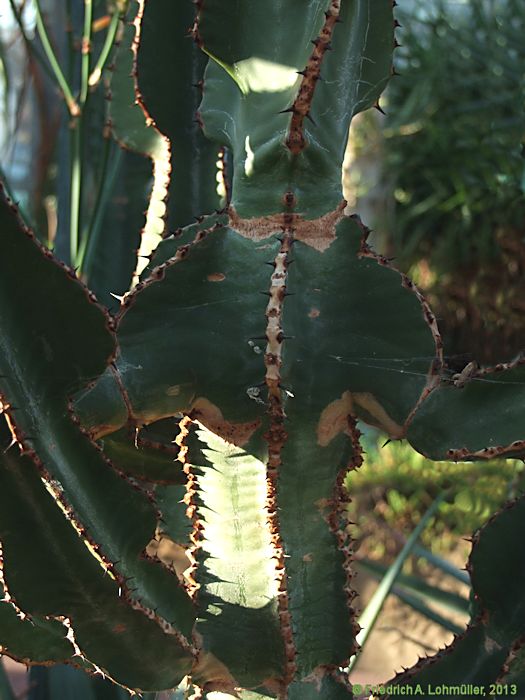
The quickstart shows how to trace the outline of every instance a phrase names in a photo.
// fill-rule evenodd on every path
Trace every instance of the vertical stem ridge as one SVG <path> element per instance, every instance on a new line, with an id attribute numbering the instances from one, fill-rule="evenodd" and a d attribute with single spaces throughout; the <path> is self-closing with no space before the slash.
<path id="1" fill-rule="evenodd" d="M 284 426 L 285 414 L 283 406 L 280 379 L 281 358 L 284 335 L 281 327 L 283 302 L 286 295 L 286 285 L 288 258 L 293 242 L 292 214 L 284 214 L 283 236 L 280 249 L 274 261 L 274 271 L 271 277 L 268 303 L 266 313 L 267 325 L 266 329 L 267 345 L 264 359 L 266 368 L 265 381 L 268 393 L 270 425 L 264 436 L 268 443 L 267 484 L 267 499 L 268 519 L 272 543 L 274 548 L 278 581 L 278 611 L 285 650 L 284 684 L 285 688 L 291 683 L 296 672 L 296 650 L 293 636 L 289 606 L 286 568 L 283 542 L 281 538 L 279 518 L 277 513 L 278 503 L 277 493 L 279 469 L 281 465 L 281 452 L 287 436 Z"/>
<path id="2" fill-rule="evenodd" d="M 303 131 L 304 119 L 309 116 L 316 85 L 320 77 L 321 66 L 324 55 L 331 47 L 330 43 L 335 25 L 339 18 L 341 0 L 331 0 L 329 7 L 325 14 L 325 22 L 318 37 L 313 40 L 314 48 L 305 68 L 301 73 L 303 77 L 297 95 L 292 106 L 289 110 L 292 114 L 290 126 L 286 142 L 288 149 L 295 155 L 299 154 L 306 146 L 306 142 Z"/>
<path id="3" fill-rule="evenodd" d="M 352 415 L 347 415 L 348 426 L 346 432 L 350 438 L 352 446 L 352 457 L 350 461 L 337 475 L 331 507 L 331 511 L 328 518 L 329 525 L 337 541 L 337 545 L 343 556 L 343 568 L 346 579 L 344 587 L 349 613 L 353 612 L 352 604 L 356 594 L 351 583 L 354 573 L 352 569 L 353 553 L 353 542 L 348 529 L 349 524 L 348 507 L 351 500 L 344 482 L 347 474 L 351 470 L 358 469 L 363 463 L 362 451 L 359 439 L 362 434 L 357 427 L 357 419 Z M 355 639 L 359 631 L 359 626 L 354 621 L 354 640 L 353 645 L 348 652 L 348 659 L 356 653 L 359 647 Z"/>

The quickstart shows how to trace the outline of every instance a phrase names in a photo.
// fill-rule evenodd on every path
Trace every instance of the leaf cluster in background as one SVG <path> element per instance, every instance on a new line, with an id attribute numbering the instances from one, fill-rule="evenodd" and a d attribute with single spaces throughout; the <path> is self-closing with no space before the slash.
<path id="1" fill-rule="evenodd" d="M 352 496 L 351 519 L 358 524 L 358 530 L 353 532 L 363 543 L 365 553 L 371 544 L 367 536 L 373 532 L 377 540 L 385 540 L 384 534 L 378 538 L 378 531 L 384 528 L 391 533 L 411 532 L 438 493 L 448 489 L 450 493 L 448 500 L 440 505 L 439 512 L 422 535 L 422 542 L 436 552 L 445 555 L 457 545 L 458 538 L 469 536 L 509 499 L 525 492 L 525 477 L 522 464 L 516 460 L 495 460 L 487 462 L 434 462 L 415 452 L 409 445 L 402 442 L 391 442 L 383 448 L 385 437 L 367 429 L 365 462 L 359 470 L 350 472 L 346 483 Z M 368 554 L 382 558 L 386 548 L 381 544 L 377 550 Z M 387 537 L 396 550 L 399 544 Z"/>
<path id="2" fill-rule="evenodd" d="M 414 0 L 399 7 L 401 47 L 396 50 L 396 69 L 401 75 L 391 81 L 385 106 L 386 116 L 380 123 L 369 115 L 359 122 L 354 133 L 356 159 L 364 163 L 363 172 L 350 178 L 357 182 L 357 195 L 363 197 L 363 187 L 383 240 L 377 243 L 422 287 L 438 317 L 448 354 L 470 353 L 482 364 L 513 358 L 525 345 L 525 195 L 525 162 L 522 151 L 525 134 L 525 5 L 519 0 L 470 0 L 460 3 L 441 0 L 431 3 Z M 370 161 L 378 161 L 382 182 L 370 190 L 376 175 Z"/>
<path id="3" fill-rule="evenodd" d="M 520 145 L 525 133 L 524 101 L 525 97 L 525 5 L 519 0 L 492 1 L 478 0 L 463 4 L 439 2 L 423 13 L 421 2 L 405 15 L 400 11 L 400 21 L 407 29 L 402 34 L 402 46 L 397 53 L 397 67 L 403 78 L 391 82 L 386 123 L 386 167 L 395 181 L 396 215 L 396 249 L 403 250 L 403 257 L 412 262 L 424 253 L 438 270 L 445 271 L 473 260 L 491 261 L 499 250 L 494 233 L 500 229 L 519 229 L 523 237 L 525 166 Z"/>

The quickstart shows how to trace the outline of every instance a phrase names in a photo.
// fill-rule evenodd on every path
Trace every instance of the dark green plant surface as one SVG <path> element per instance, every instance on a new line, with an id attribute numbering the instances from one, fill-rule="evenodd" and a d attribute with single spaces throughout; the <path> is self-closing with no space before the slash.
<path id="1" fill-rule="evenodd" d="M 64 637 L 75 646 L 68 663 L 96 666 L 125 688 L 148 691 L 174 688 L 189 673 L 204 697 L 215 690 L 246 699 L 353 698 L 344 669 L 356 648 L 345 474 L 362 463 L 357 417 L 380 428 L 393 438 L 406 438 L 421 452 L 437 459 L 483 459 L 495 455 L 523 457 L 523 361 L 453 376 L 446 365 L 434 316 L 415 286 L 368 246 L 366 229 L 356 217 L 345 217 L 340 184 L 341 165 L 351 116 L 377 101 L 390 75 L 394 25 L 391 0 L 294 0 L 293 7 L 269 0 L 262 11 L 257 2 L 198 1 L 192 36 L 208 57 L 200 115 L 206 135 L 228 150 L 233 171 L 230 208 L 207 215 L 161 241 L 139 284 L 123 297 L 117 316 L 110 316 L 69 269 L 57 263 L 23 226 L 14 207 L 3 194 L 0 200 L 0 387 L 2 406 L 0 517 L 4 585 L 16 606 L 28 616 L 50 621 L 57 640 L 46 661 L 64 661 Z M 179 37 L 186 15 L 162 0 L 129 5 L 147 32 L 158 26 L 162 53 L 169 50 L 164 29 Z M 170 119 L 172 104 L 162 92 L 141 87 L 141 101 L 170 139 L 184 138 Z M 495 634 L 507 646 L 523 636 L 521 620 L 510 628 L 500 614 L 482 634 Z M 186 72 L 172 74 L 173 90 L 186 96 L 180 107 L 187 116 L 193 99 Z M 137 70 L 151 71 L 155 48 L 151 32 L 136 54 Z M 18 659 L 27 625 L 11 641 L 0 638 L 2 650 Z M 185 551 L 178 561 L 159 555 L 162 539 Z M 147 122 L 137 128 L 136 111 L 130 121 L 134 139 L 153 135 Z M 209 178 L 193 190 L 196 202 L 208 201 Z M 129 61 L 129 45 L 138 49 L 128 28 L 119 59 Z M 478 550 L 480 596 L 485 587 L 484 558 Z M 499 552 L 511 561 L 521 544 Z M 40 637 L 29 641 L 45 656 Z M 193 161 L 185 172 L 203 175 Z M 203 63 L 188 43 L 199 72 Z M 495 595 L 493 610 L 508 603 Z M 127 102 L 116 95 L 115 112 Z M 125 119 L 113 128 L 126 131 Z"/>

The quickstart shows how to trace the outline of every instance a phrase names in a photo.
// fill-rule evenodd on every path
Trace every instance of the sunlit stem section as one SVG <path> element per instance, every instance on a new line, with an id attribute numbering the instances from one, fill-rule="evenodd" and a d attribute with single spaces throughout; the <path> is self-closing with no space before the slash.
<path id="1" fill-rule="evenodd" d="M 70 256 L 72 264 L 77 267 L 80 263 L 79 247 L 81 243 L 82 213 L 83 138 L 86 107 L 89 94 L 89 80 L 91 57 L 91 46 L 93 11 L 92 0 L 84 0 L 84 21 L 81 51 L 81 76 L 79 100 L 80 113 L 73 123 L 72 148 L 71 188 L 70 221 Z"/>
<path id="2" fill-rule="evenodd" d="M 123 13 L 116 9 L 113 13 L 99 58 L 89 77 L 88 82 L 89 87 L 93 88 L 98 84 L 100 80 L 115 41 L 120 21 L 123 17 Z"/>
<path id="3" fill-rule="evenodd" d="M 166 204 L 171 172 L 171 150 L 169 141 L 161 138 L 156 153 L 152 159 L 153 167 L 153 185 L 144 227 L 142 231 L 137 260 L 137 266 L 133 278 L 132 287 L 136 286 L 142 272 L 148 264 L 151 255 L 162 239 L 165 230 Z"/>

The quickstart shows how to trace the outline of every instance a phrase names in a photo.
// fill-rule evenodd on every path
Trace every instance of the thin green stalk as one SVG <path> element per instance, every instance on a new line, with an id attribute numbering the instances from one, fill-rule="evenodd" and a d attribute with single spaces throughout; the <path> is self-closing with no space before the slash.
<path id="1" fill-rule="evenodd" d="M 80 239 L 81 213 L 82 179 L 82 121 L 79 116 L 72 128 L 71 181 L 70 206 L 70 256 L 71 264 L 77 267 L 77 258 Z"/>
<path id="2" fill-rule="evenodd" d="M 79 99 L 80 112 L 73 126 L 71 185 L 71 201 L 70 210 L 71 214 L 70 227 L 70 256 L 74 267 L 78 266 L 79 248 L 81 241 L 82 211 L 83 148 L 83 137 L 86 109 L 89 93 L 89 77 L 91 57 L 91 46 L 93 11 L 92 0 L 84 0 L 84 19 L 81 54 L 81 77 Z"/>
<path id="3" fill-rule="evenodd" d="M 356 639 L 359 645 L 363 647 L 378 618 L 380 612 L 406 560 L 415 546 L 419 537 L 429 521 L 445 498 L 447 491 L 437 497 L 425 513 L 405 544 L 394 562 L 389 568 L 368 604 L 358 620 L 361 629 Z M 360 654 L 356 654 L 351 658 L 347 671 L 352 671 Z"/>
<path id="4" fill-rule="evenodd" d="M 119 23 L 123 15 L 119 10 L 115 10 L 112 16 L 101 52 L 94 68 L 89 77 L 88 83 L 90 87 L 95 87 L 101 79 L 102 73 L 106 64 L 115 40 L 119 25 Z"/>
<path id="5" fill-rule="evenodd" d="M 52 70 L 52 72 L 64 96 L 68 110 L 73 117 L 78 117 L 80 114 L 80 109 L 78 104 L 74 97 L 67 81 L 61 69 L 52 47 L 50 41 L 43 19 L 40 4 L 40 0 L 35 0 L 36 18 L 37 29 L 42 43 L 43 48 Z"/>
<path id="6" fill-rule="evenodd" d="M 92 33 L 93 11 L 93 5 L 92 0 L 84 0 L 84 22 L 81 53 L 81 80 L 80 95 L 79 99 L 81 108 L 85 105 L 88 95 L 91 58 L 91 45 Z"/>
<path id="7" fill-rule="evenodd" d="M 102 223 L 107 204 L 112 192 L 122 159 L 122 149 L 118 148 L 114 158 L 109 159 L 114 143 L 111 138 L 107 137 L 104 149 L 102 167 L 99 179 L 99 186 L 92 217 L 87 234 L 82 243 L 77 263 L 80 268 L 83 279 L 88 281 L 91 275 L 102 228 Z"/>

